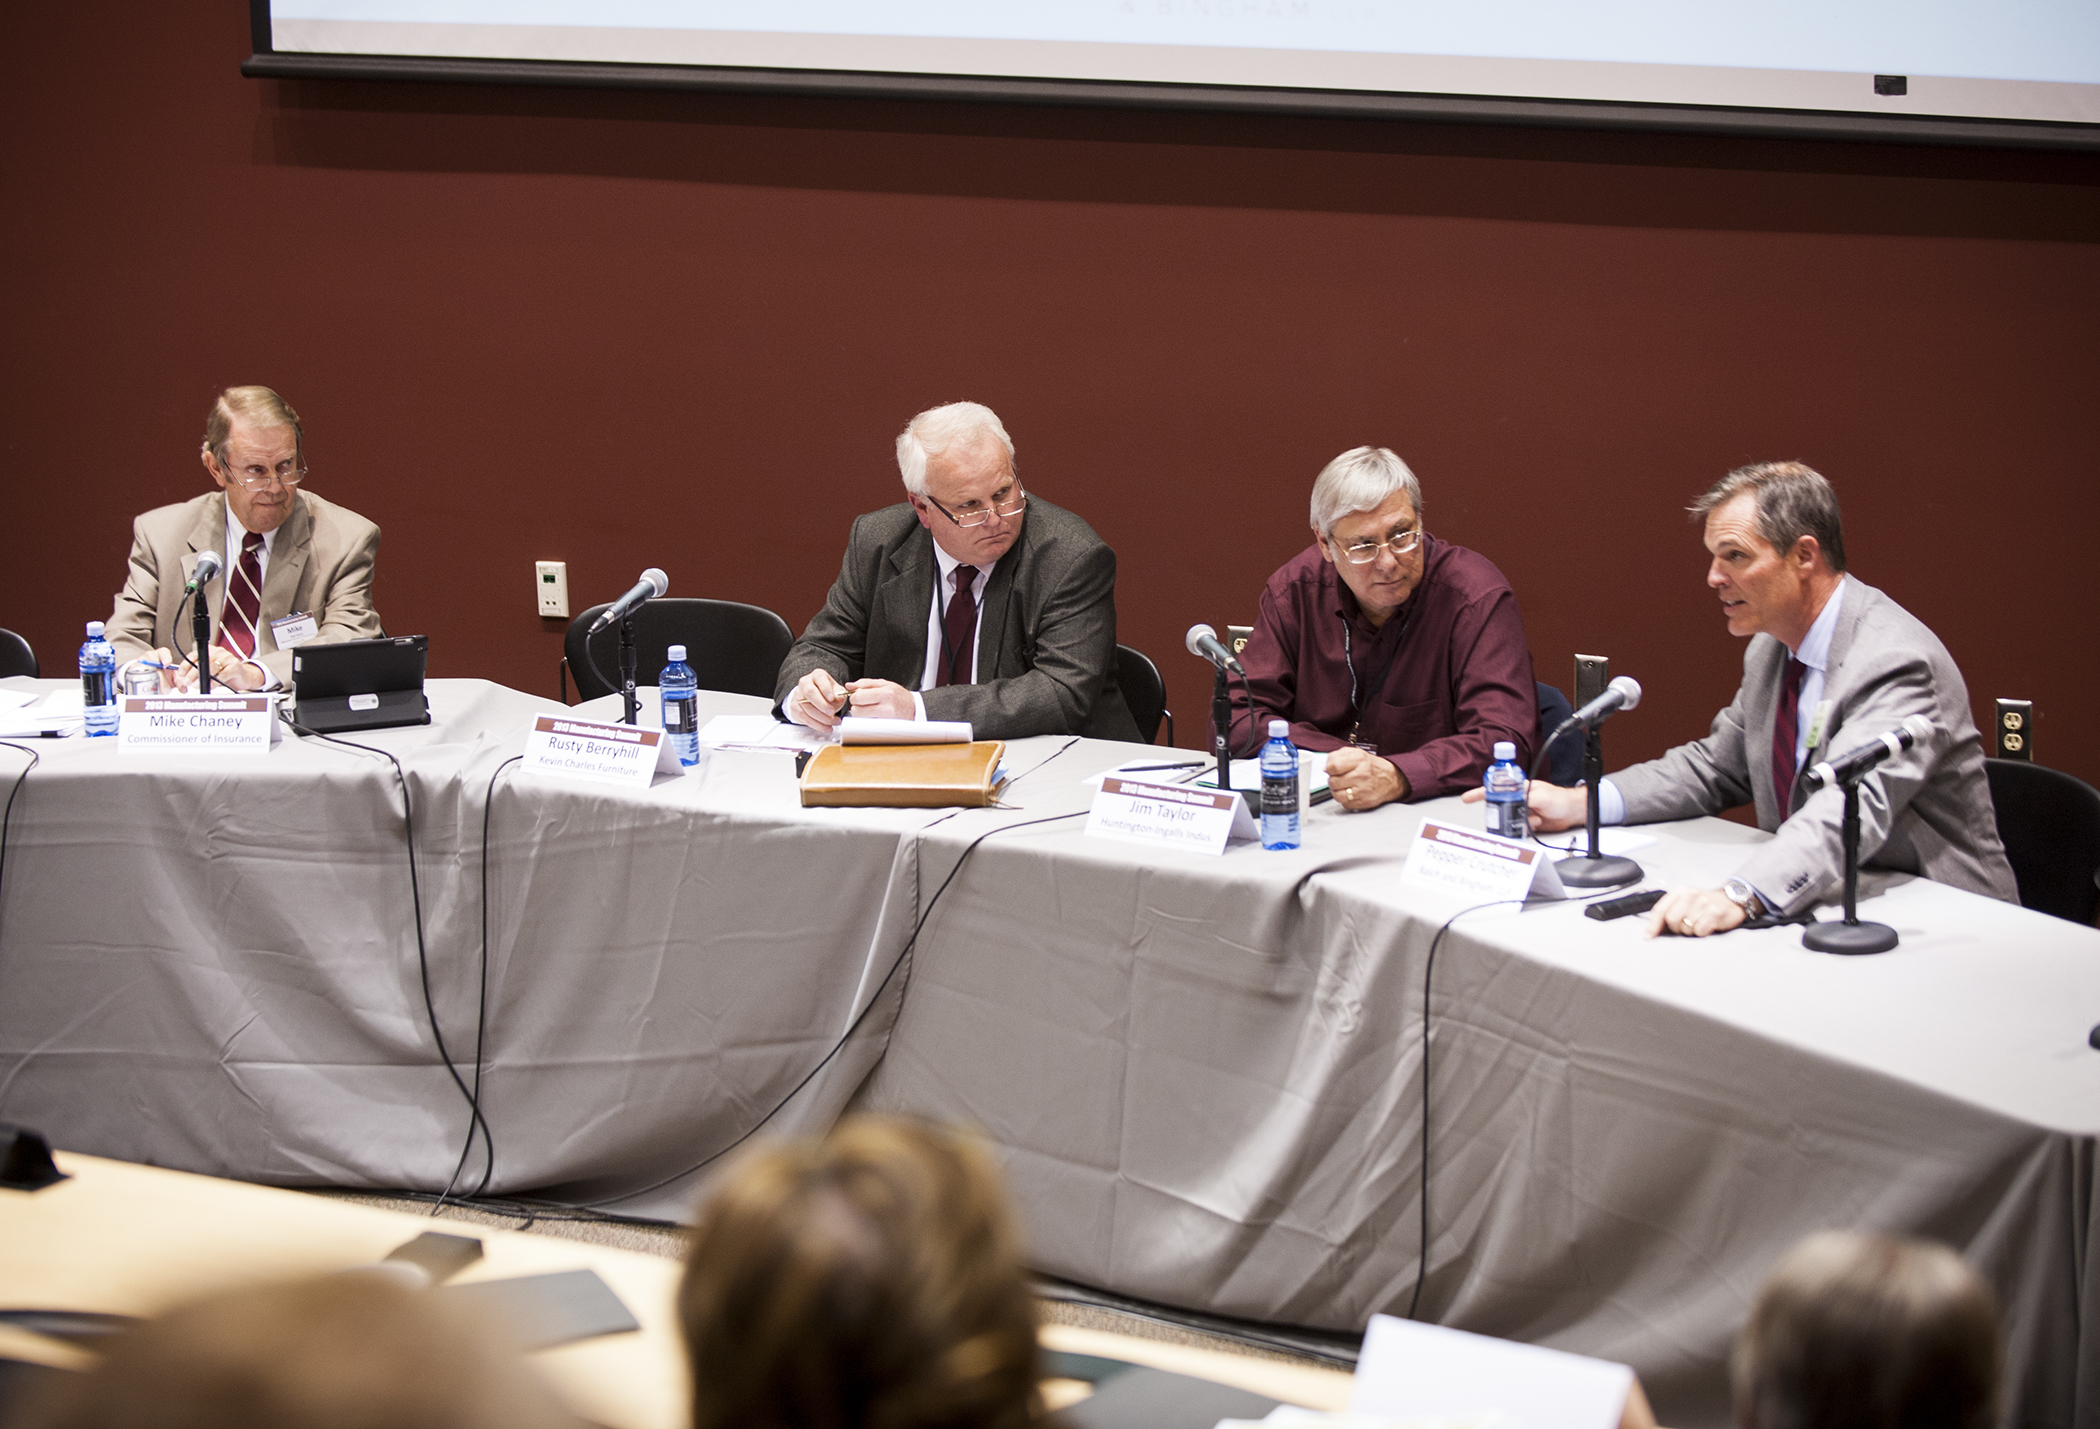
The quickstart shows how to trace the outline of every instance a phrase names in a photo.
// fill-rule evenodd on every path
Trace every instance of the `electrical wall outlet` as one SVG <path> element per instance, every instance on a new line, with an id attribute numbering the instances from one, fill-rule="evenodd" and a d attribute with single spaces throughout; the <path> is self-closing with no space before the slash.
<path id="1" fill-rule="evenodd" d="M 1236 656 L 1243 654 L 1246 645 L 1253 631 L 1253 627 L 1246 625 L 1228 625 L 1226 643 Z"/>
<path id="2" fill-rule="evenodd" d="M 537 561 L 536 569 L 537 614 L 544 618 L 569 619 L 570 611 L 565 561 Z"/>
<path id="3" fill-rule="evenodd" d="M 2033 709 L 2031 701 L 2002 699 L 1996 701 L 1995 757 L 2029 762 L 2033 760 L 2032 738 Z"/>

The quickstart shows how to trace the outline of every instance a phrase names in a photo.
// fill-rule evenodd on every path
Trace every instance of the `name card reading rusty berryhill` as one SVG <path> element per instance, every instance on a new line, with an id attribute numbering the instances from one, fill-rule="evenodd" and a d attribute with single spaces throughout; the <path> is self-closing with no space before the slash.
<path id="1" fill-rule="evenodd" d="M 1260 832 L 1244 800 L 1235 792 L 1221 792 L 1109 776 L 1104 779 L 1092 803 L 1085 831 L 1087 835 L 1117 841 L 1175 848 L 1215 856 L 1223 853 L 1230 839 L 1256 839 Z"/>
<path id="2" fill-rule="evenodd" d="M 556 777 L 648 789 L 656 772 L 679 773 L 683 770 L 663 730 L 580 720 L 543 714 L 537 717 L 526 737 L 523 767 L 527 770 Z"/>
<path id="3" fill-rule="evenodd" d="M 1497 835 L 1425 819 L 1408 853 L 1400 882 L 1480 903 L 1534 899 L 1562 899 L 1567 896 L 1547 848 L 1533 841 L 1508 839 Z"/>
<path id="4" fill-rule="evenodd" d="M 220 694 L 125 696 L 119 700 L 118 751 L 173 750 L 211 753 L 266 754 L 282 731 L 275 714 L 276 693 Z"/>

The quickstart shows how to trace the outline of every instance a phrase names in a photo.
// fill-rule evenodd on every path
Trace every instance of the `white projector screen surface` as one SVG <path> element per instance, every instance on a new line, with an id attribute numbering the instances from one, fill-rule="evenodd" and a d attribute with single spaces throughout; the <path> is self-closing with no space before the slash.
<path id="1" fill-rule="evenodd" d="M 1543 99 L 2080 123 L 2100 123 L 2100 0 L 1772 0 L 1756 5 L 1708 0 L 1438 0 L 873 0 L 385 0 L 269 0 L 274 52 L 1040 79 Z M 1905 94 L 1877 94 L 1875 75 L 1904 76 Z"/>

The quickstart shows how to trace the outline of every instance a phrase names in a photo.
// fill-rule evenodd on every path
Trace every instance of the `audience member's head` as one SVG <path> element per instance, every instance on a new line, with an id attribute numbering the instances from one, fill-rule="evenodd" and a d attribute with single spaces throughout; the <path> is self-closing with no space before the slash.
<path id="1" fill-rule="evenodd" d="M 1739 1338 L 1733 1362 L 1737 1422 L 1745 1429 L 1987 1429 L 1996 1422 L 2002 1353 L 1995 1305 L 1986 1285 L 1953 1251 L 1932 1243 L 1851 1232 L 1824 1232 L 1804 1239 L 1783 1257 L 1767 1280 Z"/>
<path id="2" fill-rule="evenodd" d="M 214 1294 L 115 1336 L 93 1370 L 59 1381 L 24 1418 L 38 1429 L 572 1429 L 575 1424 L 514 1350 L 441 1302 L 382 1275 L 342 1275 Z"/>
<path id="3" fill-rule="evenodd" d="M 1021 1266 L 1017 1233 L 994 1167 L 978 1147 L 955 1134 L 887 1119 L 850 1118 L 824 1138 L 763 1146 L 727 1171 L 700 1208 L 679 1305 L 694 1376 L 694 1429 L 1000 1429 L 1026 1424 L 1035 1406 L 1037 1360 L 1035 1311 Z"/>

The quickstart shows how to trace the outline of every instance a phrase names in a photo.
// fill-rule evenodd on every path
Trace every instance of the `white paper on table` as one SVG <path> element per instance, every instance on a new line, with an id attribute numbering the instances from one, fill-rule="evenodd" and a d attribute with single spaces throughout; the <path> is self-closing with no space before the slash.
<path id="1" fill-rule="evenodd" d="M 1198 759 L 1175 760 L 1171 756 L 1172 751 L 1162 751 L 1169 757 L 1145 758 L 1129 761 L 1112 768 L 1084 776 L 1077 781 L 1090 788 L 1099 790 L 1105 778 L 1134 775 L 1153 782 L 1170 783 L 1187 783 L 1195 772 L 1205 766 L 1205 761 Z"/>
<path id="2" fill-rule="evenodd" d="M 72 683 L 48 692 L 36 706 L 38 714 L 50 716 L 71 715 L 79 718 L 84 715 L 84 694 L 79 684 Z"/>
<path id="3" fill-rule="evenodd" d="M 1634 1379 L 1632 1370 L 1624 1365 L 1550 1349 L 1377 1314 L 1371 1319 L 1356 1368 L 1349 1407 L 1351 1412 L 1399 1416 L 1496 1414 L 1514 1429 L 1618 1429 Z"/>
<path id="4" fill-rule="evenodd" d="M 881 744 L 926 744 L 969 743 L 973 741 L 973 729 L 967 721 L 926 721 L 848 716 L 838 726 L 841 742 L 848 745 Z"/>
<path id="5" fill-rule="evenodd" d="M 713 718 L 698 732 L 701 746 L 711 748 L 813 750 L 833 742 L 828 735 L 801 725 L 781 722 L 769 714 L 754 715 L 720 715 Z"/>
<path id="6" fill-rule="evenodd" d="M 1599 852 L 1605 856 L 1623 856 L 1656 842 L 1654 835 L 1640 833 L 1623 826 L 1602 826 L 1599 831 Z M 1556 856 L 1587 856 L 1587 835 L 1585 829 L 1579 827 L 1538 838 L 1541 844 L 1554 850 Z"/>
<path id="7" fill-rule="evenodd" d="M 1315 793 L 1329 786 L 1324 758 L 1311 751 L 1301 751 L 1300 767 L 1307 794 Z M 1258 791 L 1261 787 L 1260 762 L 1258 758 L 1232 760 L 1230 768 L 1232 786 L 1235 790 Z M 1212 759 L 1206 771 L 1191 782 L 1197 787 L 1216 788 L 1215 763 Z"/>
<path id="8" fill-rule="evenodd" d="M 24 691 L 20 690 L 0 689 L 0 710 L 21 708 L 30 704 L 40 698 L 42 692 L 34 690 Z"/>

